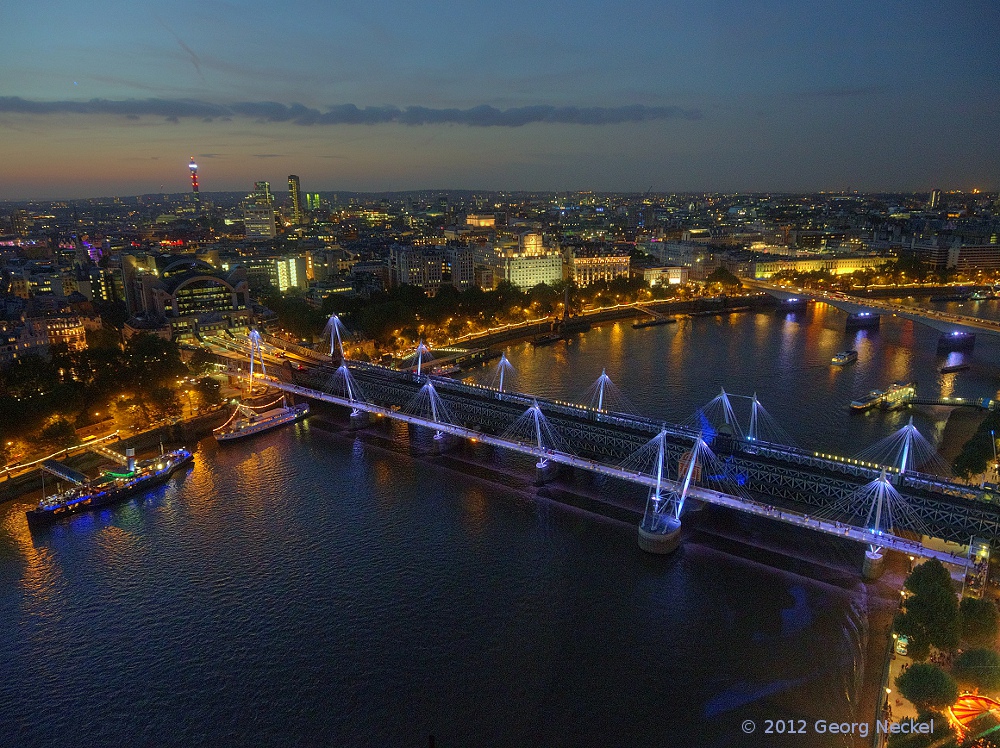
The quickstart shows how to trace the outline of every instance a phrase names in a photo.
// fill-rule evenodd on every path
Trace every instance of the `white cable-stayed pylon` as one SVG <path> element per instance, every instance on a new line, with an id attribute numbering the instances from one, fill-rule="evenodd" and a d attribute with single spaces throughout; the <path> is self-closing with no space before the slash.
<path id="1" fill-rule="evenodd" d="M 368 402 L 367 398 L 345 363 L 343 362 L 327 381 L 327 390 L 332 394 L 346 399 L 352 403 L 361 403 Z M 356 407 L 352 409 L 352 415 L 357 416 L 360 411 Z"/>
<path id="2" fill-rule="evenodd" d="M 910 417 L 907 424 L 893 433 L 858 453 L 856 458 L 884 466 L 903 474 L 919 470 L 947 475 L 951 474 L 949 466 L 938 454 L 936 448 L 924 437 L 913 423 L 914 418 Z"/>
<path id="3" fill-rule="evenodd" d="M 516 375 L 516 371 L 514 367 L 503 352 L 494 371 L 491 383 L 491 386 L 497 389 L 500 394 L 505 393 L 514 383 Z"/>
<path id="4" fill-rule="evenodd" d="M 248 390 L 248 394 L 252 394 L 254 373 L 255 361 L 259 361 L 260 370 L 262 375 L 266 375 L 266 371 L 262 349 L 262 336 L 258 330 L 253 329 L 248 333 L 248 338 L 250 346 L 250 364 Z"/>
<path id="5" fill-rule="evenodd" d="M 324 336 L 329 333 L 330 339 L 330 357 L 334 358 L 336 353 L 339 353 L 341 360 L 345 360 L 346 356 L 343 344 L 343 337 L 346 330 L 342 322 L 337 314 L 334 314 L 329 317 L 324 332 Z"/>
<path id="6" fill-rule="evenodd" d="M 602 369 L 601 374 L 576 401 L 593 410 L 604 412 L 615 412 L 633 414 L 637 412 L 635 407 L 614 383 L 608 375 L 606 369 Z"/>

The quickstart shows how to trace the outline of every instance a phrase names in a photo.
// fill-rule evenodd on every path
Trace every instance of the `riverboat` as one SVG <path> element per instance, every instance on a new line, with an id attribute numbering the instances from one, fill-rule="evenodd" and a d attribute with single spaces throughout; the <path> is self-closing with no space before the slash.
<path id="1" fill-rule="evenodd" d="M 548 333 L 537 336 L 531 341 L 533 346 L 538 347 L 550 345 L 562 340 L 563 336 L 558 333 Z"/>
<path id="2" fill-rule="evenodd" d="M 945 374 L 958 372 L 968 370 L 970 367 L 970 365 L 966 363 L 960 363 L 962 364 L 957 364 L 945 366 L 940 369 L 940 373 Z"/>
<path id="3" fill-rule="evenodd" d="M 27 511 L 26 515 L 29 528 L 42 527 L 80 512 L 106 507 L 120 502 L 132 496 L 166 482 L 172 474 L 193 462 L 193 456 L 187 449 L 179 449 L 137 463 L 130 456 L 127 468 L 121 472 L 107 471 L 98 479 L 60 493 L 42 498 L 37 506 Z"/>
<path id="4" fill-rule="evenodd" d="M 897 382 L 892 384 L 885 390 L 872 390 L 865 396 L 851 402 L 852 410 L 863 411 L 878 406 L 887 410 L 893 410 L 904 406 L 916 393 L 916 382 Z"/>
<path id="5" fill-rule="evenodd" d="M 881 402 L 884 395 L 884 391 L 875 389 L 871 391 L 866 395 L 851 402 L 851 409 L 861 411 L 867 410 L 876 406 Z"/>
<path id="6" fill-rule="evenodd" d="M 214 437 L 220 443 L 232 441 L 262 433 L 305 418 L 309 413 L 308 403 L 304 403 L 288 406 L 283 401 L 282 406 L 259 413 L 240 403 L 231 420 L 215 431 Z"/>
<path id="7" fill-rule="evenodd" d="M 832 357 L 831 364 L 838 366 L 843 366 L 857 361 L 858 357 L 858 352 L 854 350 L 845 351 L 839 352 Z"/>
<path id="8" fill-rule="evenodd" d="M 650 327 L 660 326 L 670 324 L 675 324 L 677 320 L 671 316 L 667 318 L 658 318 L 640 321 L 632 324 L 632 329 L 642 329 Z"/>

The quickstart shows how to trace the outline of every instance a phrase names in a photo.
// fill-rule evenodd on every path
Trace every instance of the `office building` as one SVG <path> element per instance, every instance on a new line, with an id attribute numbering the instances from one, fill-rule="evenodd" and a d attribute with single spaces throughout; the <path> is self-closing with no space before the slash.
<path id="1" fill-rule="evenodd" d="M 300 189 L 300 181 L 298 175 L 289 175 L 288 179 L 289 197 L 291 205 L 291 223 L 296 226 L 303 224 L 304 217 Z"/>
<path id="2" fill-rule="evenodd" d="M 243 204 L 243 216 L 247 239 L 254 240 L 262 240 L 273 239 L 277 234 L 272 193 L 268 181 L 255 182 L 254 191 L 248 195 Z"/>

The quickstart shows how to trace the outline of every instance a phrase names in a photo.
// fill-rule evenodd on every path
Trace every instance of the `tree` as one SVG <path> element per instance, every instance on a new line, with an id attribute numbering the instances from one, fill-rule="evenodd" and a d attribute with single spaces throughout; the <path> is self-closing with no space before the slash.
<path id="1" fill-rule="evenodd" d="M 221 386 L 219 382 L 209 377 L 201 377 L 195 383 L 194 388 L 198 396 L 200 403 L 205 406 L 211 406 L 218 405 L 221 401 Z"/>
<path id="2" fill-rule="evenodd" d="M 966 688 L 990 694 L 1000 691 L 1000 654 L 990 649 L 984 648 L 972 648 L 957 656 L 953 665 L 953 674 L 958 683 Z"/>
<path id="3" fill-rule="evenodd" d="M 202 375 L 209 371 L 215 361 L 215 357 L 209 352 L 201 348 L 197 348 L 192 354 L 188 362 L 188 366 L 192 373 L 196 375 Z"/>
<path id="4" fill-rule="evenodd" d="M 88 349 L 92 350 L 97 349 L 109 349 L 120 350 L 120 332 L 114 328 L 104 327 L 92 330 L 87 330 L 85 334 Z"/>
<path id="5" fill-rule="evenodd" d="M 926 657 L 930 644 L 942 650 L 952 650 L 959 644 L 961 631 L 957 597 L 953 589 L 950 574 L 939 561 L 932 559 L 918 566 L 907 579 L 903 586 L 912 593 L 907 600 L 905 614 L 897 618 L 897 631 L 913 639 L 917 647 L 914 651 L 914 659 L 921 659 L 918 655 Z"/>
<path id="6" fill-rule="evenodd" d="M 1000 432 L 1000 413 L 990 413 L 981 423 L 976 432 L 963 446 L 953 463 L 952 470 L 955 475 L 965 478 L 985 472 L 989 464 L 993 462 L 995 433 Z"/>
<path id="7" fill-rule="evenodd" d="M 44 441 L 58 447 L 67 447 L 73 444 L 76 439 L 76 434 L 75 429 L 69 421 L 61 417 L 57 417 L 44 427 L 40 435 Z"/>
<path id="8" fill-rule="evenodd" d="M 986 599 L 964 598 L 960 604 L 962 638 L 971 643 L 987 645 L 994 644 L 1000 631 L 1000 617 L 995 603 Z"/>
<path id="9" fill-rule="evenodd" d="M 182 406 L 180 402 L 176 391 L 167 387 L 157 387 L 148 392 L 148 400 L 160 413 L 166 417 L 170 417 L 180 415 L 182 411 Z"/>
<path id="10" fill-rule="evenodd" d="M 942 710 L 954 704 L 958 696 L 958 687 L 954 679 L 938 666 L 926 663 L 915 663 L 895 679 L 895 685 L 903 696 L 921 710 L 933 709 Z"/>
<path id="11" fill-rule="evenodd" d="M 958 748 L 958 743 L 954 740 L 956 736 L 946 717 L 941 712 L 933 711 L 921 711 L 915 720 L 910 718 L 900 721 L 921 724 L 928 724 L 933 718 L 934 724 L 934 734 L 921 734 L 897 733 L 889 736 L 887 744 L 889 748 Z"/>
<path id="12" fill-rule="evenodd" d="M 725 287 L 737 287 L 741 285 L 740 279 L 725 268 L 720 266 L 713 271 L 706 279 L 706 283 L 711 284 L 719 284 Z"/>
<path id="13" fill-rule="evenodd" d="M 130 387 L 147 392 L 163 386 L 172 381 L 187 374 L 187 368 L 180 359 L 180 352 L 176 343 L 149 333 L 144 333 L 134 337 L 126 344 L 124 353 L 125 369 L 123 376 Z"/>

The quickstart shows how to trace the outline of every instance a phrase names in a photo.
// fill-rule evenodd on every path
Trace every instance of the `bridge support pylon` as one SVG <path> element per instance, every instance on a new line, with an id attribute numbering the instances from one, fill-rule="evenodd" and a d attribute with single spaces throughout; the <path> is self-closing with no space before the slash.
<path id="1" fill-rule="evenodd" d="M 862 567 L 862 576 L 865 581 L 873 581 L 881 577 L 885 569 L 885 549 L 867 550 L 866 551 Z"/>
<path id="2" fill-rule="evenodd" d="M 353 408 L 350 413 L 350 423 L 349 428 L 353 431 L 359 430 L 363 428 L 367 425 L 368 420 L 366 412 L 358 408 Z"/>
<path id="3" fill-rule="evenodd" d="M 677 550 L 680 545 L 681 537 L 681 524 L 679 520 L 670 519 L 665 521 L 666 527 L 655 532 L 647 531 L 641 524 L 638 529 L 638 544 L 641 550 L 658 555 L 668 555 Z"/>
<path id="4" fill-rule="evenodd" d="M 551 478 L 552 469 L 551 465 L 547 459 L 540 459 L 535 465 L 535 475 L 534 486 L 539 487 L 544 486 Z"/>

